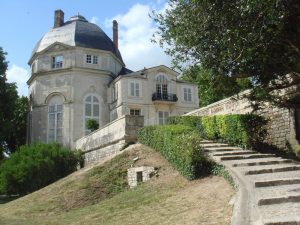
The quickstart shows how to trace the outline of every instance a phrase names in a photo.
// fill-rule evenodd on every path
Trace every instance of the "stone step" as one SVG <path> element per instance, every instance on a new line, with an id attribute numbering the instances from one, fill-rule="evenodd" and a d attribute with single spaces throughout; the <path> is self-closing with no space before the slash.
<path id="1" fill-rule="evenodd" d="M 300 202 L 300 194 L 293 194 L 295 195 L 282 196 L 278 196 L 270 198 L 263 198 L 258 200 L 258 206 L 267 205 L 278 204 L 290 202 Z"/>
<path id="2" fill-rule="evenodd" d="M 283 224 L 294 224 L 290 222 L 295 222 L 300 221 L 300 213 L 299 215 L 300 209 L 300 203 L 288 202 L 290 203 L 284 203 L 280 204 L 270 205 L 259 206 L 259 209 L 263 218 L 262 218 L 264 223 L 262 224 L 269 224 L 267 225 L 276 224 L 280 225 Z M 293 223 L 296 224 L 298 223 Z"/>
<path id="3" fill-rule="evenodd" d="M 214 151 L 218 150 L 220 151 L 224 150 L 222 151 L 231 150 L 243 150 L 243 149 L 239 147 L 225 146 L 209 147 L 201 146 L 206 150 L 210 151 Z"/>
<path id="4" fill-rule="evenodd" d="M 228 147 L 229 145 L 228 144 L 218 143 L 201 143 L 201 146 L 205 147 L 203 148 L 217 147 Z"/>
<path id="5" fill-rule="evenodd" d="M 225 149 L 219 148 L 221 149 L 204 149 L 204 151 L 209 153 L 220 152 L 228 152 L 236 150 L 234 149 Z"/>
<path id="6" fill-rule="evenodd" d="M 272 221 L 264 221 L 264 225 L 300 225 L 300 218 L 296 217 L 295 218 L 287 219 L 283 220 L 285 219 L 280 218 L 271 220 Z"/>
<path id="7" fill-rule="evenodd" d="M 292 178 L 290 179 L 283 179 L 273 180 L 259 181 L 255 181 L 254 184 L 255 187 L 258 188 L 262 187 L 277 186 L 287 185 L 300 184 L 300 178 Z"/>
<path id="8" fill-rule="evenodd" d="M 278 167 L 274 167 L 274 166 L 267 168 L 263 168 L 251 170 L 246 171 L 245 174 L 246 175 L 253 175 L 260 174 L 273 173 L 284 172 L 291 171 L 295 171 L 300 170 L 300 166 L 290 164 L 292 165 L 285 165 Z"/>
<path id="9" fill-rule="evenodd" d="M 213 141 L 207 140 L 201 140 L 200 142 L 201 144 L 205 144 L 218 143 Z"/>
<path id="10" fill-rule="evenodd" d="M 284 204 L 275 205 L 271 205 L 261 206 L 260 209 L 263 215 L 264 215 L 263 222 L 264 225 L 300 225 L 300 217 L 299 213 L 300 209 L 300 204 L 298 203 L 282 203 Z"/>
<path id="11" fill-rule="evenodd" d="M 249 155 L 233 156 L 223 156 L 219 158 L 220 161 L 237 160 L 254 159 L 259 158 L 263 158 L 274 157 L 274 155 L 272 154 L 249 154 Z"/>
<path id="12" fill-rule="evenodd" d="M 257 152 L 248 150 L 241 150 L 243 151 L 237 150 L 233 150 L 229 152 L 223 152 L 213 153 L 212 156 L 226 156 L 241 155 L 256 154 L 257 154 Z"/>
<path id="13" fill-rule="evenodd" d="M 246 167 L 251 166 L 249 167 L 256 166 L 271 165 L 275 165 L 289 163 L 293 163 L 293 160 L 277 158 L 273 157 L 275 158 L 264 159 L 266 158 L 261 159 L 261 161 L 260 161 L 257 159 L 251 159 L 246 162 L 239 163 L 235 163 L 231 165 L 234 167 Z"/>
<path id="14" fill-rule="evenodd" d="M 293 184 L 289 185 L 277 186 L 272 186 L 261 188 L 256 188 L 255 191 L 255 196 L 257 200 L 262 199 L 269 198 L 273 198 L 277 196 L 286 196 L 296 195 L 300 194 L 300 184 Z"/>

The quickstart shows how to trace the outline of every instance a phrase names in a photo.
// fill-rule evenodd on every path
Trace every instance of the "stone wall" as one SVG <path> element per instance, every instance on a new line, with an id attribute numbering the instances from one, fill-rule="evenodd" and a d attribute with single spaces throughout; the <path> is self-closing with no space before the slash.
<path id="1" fill-rule="evenodd" d="M 250 113 L 252 110 L 250 104 L 250 102 L 246 99 L 242 97 L 244 95 L 249 93 L 249 90 L 245 90 L 247 91 L 242 92 L 238 95 L 233 96 L 219 101 L 204 107 L 197 109 L 186 114 L 184 115 L 203 116 L 219 115 L 234 114 L 243 114 Z"/>
<path id="2" fill-rule="evenodd" d="M 277 108 L 272 106 L 268 106 L 263 110 L 256 113 L 261 115 L 268 120 L 267 128 L 268 134 L 266 140 L 267 144 L 273 145 L 281 149 L 285 149 L 286 150 L 291 147 L 295 152 L 300 152 L 299 140 L 296 139 L 295 122 L 295 114 L 294 110 L 290 109 L 282 108 Z M 250 113 L 252 110 L 250 106 L 250 102 L 246 99 L 241 97 L 246 94 L 250 91 L 247 90 L 239 94 L 239 95 L 224 99 L 202 108 L 198 109 L 184 115 L 203 116 L 221 115 L 232 114 L 243 114 Z"/>
<path id="3" fill-rule="evenodd" d="M 135 142 L 137 139 L 137 131 L 144 126 L 144 120 L 143 116 L 137 116 L 125 115 L 115 120 L 101 128 L 84 137 L 77 140 L 75 144 L 76 148 L 81 150 L 85 156 L 85 163 L 90 164 L 98 161 L 108 156 L 115 154 L 122 149 L 123 146 L 129 143 Z"/>
<path id="4" fill-rule="evenodd" d="M 151 175 L 154 171 L 154 167 L 144 166 L 140 167 L 137 167 L 128 169 L 128 183 L 131 188 L 137 186 L 138 182 L 144 182 L 148 181 L 151 177 Z M 138 173 L 140 173 L 141 176 L 139 177 Z"/>

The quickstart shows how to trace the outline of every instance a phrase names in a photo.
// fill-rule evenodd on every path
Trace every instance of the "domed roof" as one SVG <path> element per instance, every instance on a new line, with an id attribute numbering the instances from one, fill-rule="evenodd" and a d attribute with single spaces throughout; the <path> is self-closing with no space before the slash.
<path id="1" fill-rule="evenodd" d="M 55 42 L 59 42 L 67 45 L 87 48 L 98 49 L 112 52 L 117 58 L 123 62 L 121 55 L 118 49 L 117 50 L 112 41 L 104 32 L 104 31 L 95 24 L 88 22 L 82 15 L 77 15 L 70 18 L 69 21 L 65 22 L 62 26 L 50 29 L 41 39 L 36 45 L 32 53 L 32 57 L 36 53 L 40 52 L 48 47 Z"/>

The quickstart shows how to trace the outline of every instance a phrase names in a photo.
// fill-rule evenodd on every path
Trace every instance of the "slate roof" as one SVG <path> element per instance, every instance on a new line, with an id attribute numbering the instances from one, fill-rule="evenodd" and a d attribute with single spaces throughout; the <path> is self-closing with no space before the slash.
<path id="1" fill-rule="evenodd" d="M 121 62 L 123 62 L 122 57 L 118 49 L 116 49 L 111 39 L 106 35 L 102 29 L 95 24 L 89 22 L 82 16 L 78 15 L 72 17 L 60 27 L 55 28 L 51 28 L 41 39 L 36 45 L 32 53 L 32 57 L 36 53 L 41 51 L 45 49 L 53 43 L 58 42 L 66 44 L 72 46 L 77 46 L 87 48 L 98 49 L 112 52 Z"/>

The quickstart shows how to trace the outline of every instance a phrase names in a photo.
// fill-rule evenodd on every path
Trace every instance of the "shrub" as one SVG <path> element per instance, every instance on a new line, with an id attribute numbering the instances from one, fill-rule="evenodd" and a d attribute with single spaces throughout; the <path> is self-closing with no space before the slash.
<path id="1" fill-rule="evenodd" d="M 58 144 L 47 144 L 37 143 L 32 145 L 23 145 L 14 153 L 0 165 L 0 193 L 5 194 L 26 194 L 32 192 L 41 188 L 67 175 L 76 170 L 77 165 L 82 162 L 82 155 L 77 151 L 72 151 L 62 147 Z"/>
<path id="2" fill-rule="evenodd" d="M 192 116 L 176 117 L 170 118 L 169 123 L 173 124 L 177 124 L 186 125 L 194 128 L 199 133 L 201 137 L 213 140 L 220 140 L 226 142 L 230 144 L 237 145 L 243 147 L 254 148 L 254 149 L 261 145 L 266 135 L 266 130 L 264 127 L 267 121 L 262 117 L 257 115 L 251 114 L 245 114 L 241 115 L 229 115 L 207 116 L 200 117 Z"/>
<path id="3" fill-rule="evenodd" d="M 99 127 L 99 122 L 98 124 L 97 120 L 93 119 L 89 119 L 86 121 L 86 125 L 89 130 L 94 131 L 98 129 Z"/>
<path id="4" fill-rule="evenodd" d="M 181 125 L 167 125 L 163 126 L 148 126 L 141 129 L 138 134 L 140 142 L 153 148 L 161 153 L 180 173 L 186 177 L 191 180 L 199 177 L 208 173 L 209 169 L 210 162 L 203 151 L 200 145 L 200 141 L 199 134 L 192 129 L 194 128 L 190 127 Z"/>

